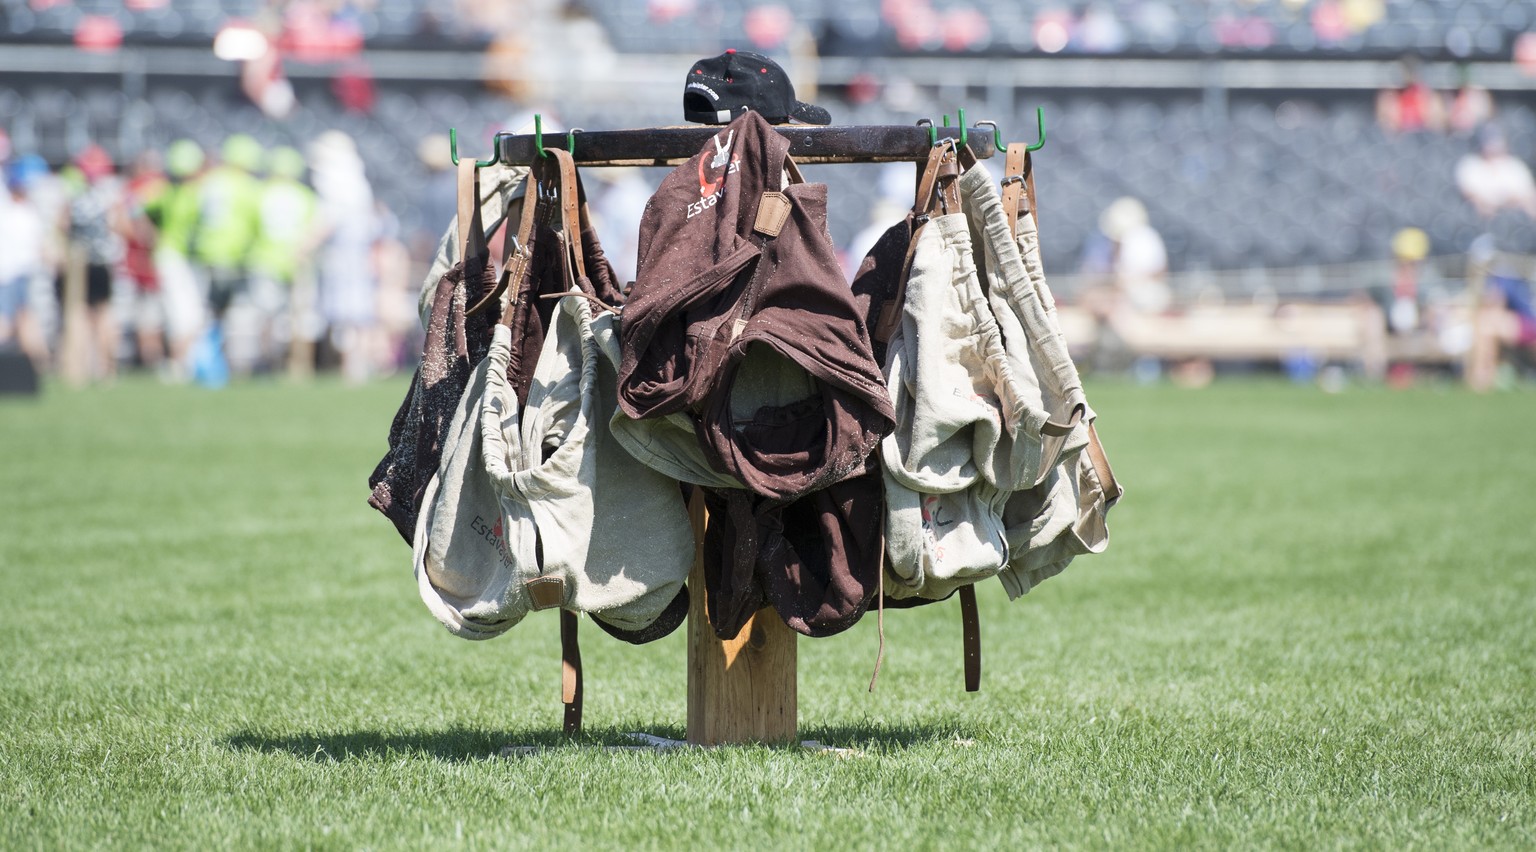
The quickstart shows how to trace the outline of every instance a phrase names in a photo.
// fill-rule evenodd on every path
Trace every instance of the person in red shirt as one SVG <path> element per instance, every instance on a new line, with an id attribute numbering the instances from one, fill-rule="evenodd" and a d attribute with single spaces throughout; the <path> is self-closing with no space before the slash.
<path id="1" fill-rule="evenodd" d="M 140 361 L 147 368 L 158 369 L 165 358 L 164 321 L 157 275 L 153 258 L 156 230 L 144 212 L 145 203 L 163 192 L 166 180 L 157 151 L 149 150 L 141 154 L 134 163 L 124 194 L 123 205 L 117 220 L 117 229 L 123 238 L 125 250 L 121 264 L 122 275 L 134 286 L 131 320 Z"/>

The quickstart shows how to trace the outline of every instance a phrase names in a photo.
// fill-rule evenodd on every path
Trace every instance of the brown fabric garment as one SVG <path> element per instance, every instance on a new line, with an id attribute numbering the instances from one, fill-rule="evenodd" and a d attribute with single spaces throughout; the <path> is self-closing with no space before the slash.
<path id="1" fill-rule="evenodd" d="M 864 313 L 842 277 L 826 229 L 826 186 L 784 181 L 799 176 L 787 158 L 788 142 L 755 113 L 747 113 L 722 130 L 693 159 L 670 174 L 647 206 L 641 229 L 639 268 L 620 331 L 619 405 L 627 416 L 639 418 L 686 412 L 694 419 L 697 437 L 711 465 L 740 479 L 748 489 L 703 489 L 710 516 L 704 550 L 710 620 L 718 636 L 734 637 L 750 615 L 767 601 L 790 627 L 809 636 L 830 636 L 856 623 L 873 597 L 879 579 L 884 490 L 870 454 L 895 421 L 870 341 Z M 767 191 L 782 195 L 770 210 L 759 229 L 759 208 Z M 764 404 L 762 397 L 790 401 Z"/>
<path id="2" fill-rule="evenodd" d="M 711 625 L 720 638 L 733 638 L 755 611 L 771 604 L 788 627 L 810 637 L 827 637 L 849 629 L 866 612 L 877 590 L 882 554 L 883 485 L 877 458 L 872 457 L 865 471 L 786 504 L 742 490 L 702 488 L 710 515 L 706 529 L 704 569 Z"/>
<path id="3" fill-rule="evenodd" d="M 466 317 L 467 307 L 494 289 L 494 272 L 477 208 L 470 226 L 475 229 L 467 256 L 445 273 L 436 285 L 421 360 L 406 397 L 391 424 L 387 451 L 369 478 L 369 504 L 389 518 L 408 545 L 413 540 L 423 492 L 441 462 L 443 441 L 474 365 L 485 357 L 496 317 L 489 311 Z"/>
<path id="4" fill-rule="evenodd" d="M 732 122 L 687 163 L 670 173 L 648 205 L 641 225 L 639 268 L 621 328 L 623 355 L 619 372 L 619 404 L 627 415 L 638 418 L 668 414 L 696 406 L 698 436 L 712 465 L 739 478 L 756 494 L 789 500 L 854 474 L 895 420 L 863 319 L 840 272 L 826 227 L 826 186 L 821 184 L 784 183 L 789 142 L 751 111 Z M 807 374 L 815 389 L 804 398 L 781 406 L 763 406 L 745 418 L 733 408 L 738 372 L 754 347 L 757 354 L 789 362 Z M 775 237 L 754 230 L 763 193 L 780 191 L 789 209 Z"/>
<path id="5" fill-rule="evenodd" d="M 860 263 L 851 285 L 852 294 L 867 328 L 874 330 L 888 302 L 901 294 L 907 256 L 914 232 L 914 216 L 909 213 L 904 220 L 893 225 L 882 234 Z M 885 367 L 888 341 L 872 336 L 872 349 L 876 363 Z"/>

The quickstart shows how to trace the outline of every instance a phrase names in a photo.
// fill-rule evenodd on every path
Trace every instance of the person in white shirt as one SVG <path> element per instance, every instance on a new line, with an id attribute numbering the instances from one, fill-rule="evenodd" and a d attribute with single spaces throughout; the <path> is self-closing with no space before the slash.
<path id="1" fill-rule="evenodd" d="M 29 190 L 46 170 L 23 158 L 9 164 L 5 171 L 6 192 L 0 193 L 0 233 L 6 236 L 0 240 L 0 347 L 9 347 L 13 342 L 42 370 L 46 364 L 47 350 L 29 307 L 30 295 L 34 280 L 46 272 L 44 252 L 47 238 L 46 223 L 29 197 Z"/>
<path id="2" fill-rule="evenodd" d="M 1483 128 L 1478 135 L 1478 150 L 1463 157 L 1455 166 L 1455 178 L 1458 189 L 1484 220 L 1491 219 L 1506 208 L 1521 211 L 1529 218 L 1536 219 L 1536 182 L 1529 167 L 1519 159 L 1509 153 L 1506 140 L 1498 129 L 1490 125 Z"/>

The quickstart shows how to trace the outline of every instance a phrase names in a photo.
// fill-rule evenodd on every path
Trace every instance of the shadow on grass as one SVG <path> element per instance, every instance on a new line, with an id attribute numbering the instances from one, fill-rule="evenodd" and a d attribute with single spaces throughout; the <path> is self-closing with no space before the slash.
<path id="1" fill-rule="evenodd" d="M 862 723 L 847 725 L 821 725 L 801 728 L 799 733 L 802 740 L 813 740 L 829 746 L 878 751 L 897 751 L 934 745 L 956 744 L 970 745 L 981 735 L 982 727 L 967 724 L 921 723 L 903 724 Z"/>
<path id="2" fill-rule="evenodd" d="M 456 727 L 441 731 L 393 732 L 366 730 L 352 732 L 276 734 L 242 731 L 224 737 L 223 745 L 233 751 L 284 754 L 303 760 L 325 763 L 423 756 L 446 762 L 471 762 L 497 756 L 505 746 L 531 746 L 561 750 L 611 746 L 632 746 L 637 743 L 628 736 L 635 727 L 587 727 L 576 740 L 567 740 L 558 728 L 499 731 Z M 879 751 L 896 751 L 935 744 L 966 743 L 976 738 L 976 731 L 965 726 L 916 724 L 912 725 L 863 724 L 816 726 L 800 730 L 800 738 L 831 746 Z M 685 731 L 679 726 L 656 726 L 643 731 L 661 737 L 684 739 Z"/>
<path id="3" fill-rule="evenodd" d="M 503 747 L 510 745 L 554 747 L 567 744 L 559 729 L 498 731 L 470 728 L 451 728 L 443 731 L 391 732 L 368 730 L 346 732 L 275 734 L 242 731 L 227 736 L 223 743 L 230 750 L 282 754 L 317 762 L 363 761 L 414 756 L 424 756 L 447 762 L 471 762 L 496 756 Z"/>

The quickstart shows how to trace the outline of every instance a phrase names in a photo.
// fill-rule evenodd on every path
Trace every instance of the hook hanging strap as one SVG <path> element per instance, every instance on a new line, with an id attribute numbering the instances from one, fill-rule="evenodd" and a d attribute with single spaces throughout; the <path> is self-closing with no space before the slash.
<path id="1" fill-rule="evenodd" d="M 466 158 L 457 163 L 457 212 L 456 225 L 458 233 L 459 258 L 461 262 L 469 257 L 472 239 L 478 237 L 477 244 L 483 247 L 485 240 L 479 202 L 479 175 L 476 163 L 473 159 Z"/>
<path id="2" fill-rule="evenodd" d="M 509 306 L 516 303 L 520 287 L 532 254 L 532 238 L 536 201 L 534 197 L 533 178 L 531 173 L 524 179 L 522 197 L 508 202 L 508 208 L 502 215 L 508 229 L 505 239 L 503 262 L 493 291 L 467 311 L 467 315 L 474 315 L 497 301 L 511 286 L 512 294 L 509 298 Z M 520 216 L 516 233 L 510 232 L 511 206 L 514 202 L 520 206 Z"/>
<path id="3" fill-rule="evenodd" d="M 1006 154 L 1002 201 L 1009 227 L 1010 234 L 1017 238 L 1019 217 L 1026 213 L 1033 214 L 1038 229 L 1038 216 L 1035 203 L 1035 191 L 1033 181 L 1032 161 L 1027 148 L 1016 144 Z"/>
<path id="4" fill-rule="evenodd" d="M 578 281 L 587 281 L 587 274 L 582 242 L 582 222 L 586 217 L 577 173 L 573 157 L 567 150 L 551 149 L 550 155 L 558 165 L 558 190 L 560 197 L 562 227 L 569 250 L 569 258 L 574 264 L 574 273 Z M 589 282 L 583 290 L 591 289 Z M 574 281 L 567 284 L 578 283 Z"/>
<path id="5" fill-rule="evenodd" d="M 917 236 L 922 227 L 941 206 L 941 179 L 947 171 L 952 179 L 959 174 L 954 164 L 954 140 L 946 137 L 941 144 L 931 149 L 918 181 L 910 223 L 912 228 L 896 290 L 885 302 L 870 333 L 873 340 L 888 344 L 901 322 L 908 276 L 917 244 Z"/>

